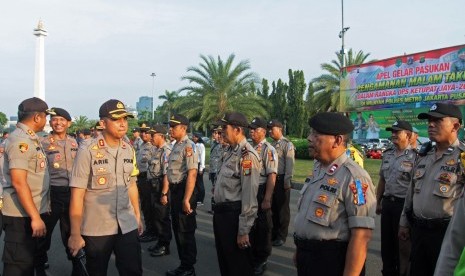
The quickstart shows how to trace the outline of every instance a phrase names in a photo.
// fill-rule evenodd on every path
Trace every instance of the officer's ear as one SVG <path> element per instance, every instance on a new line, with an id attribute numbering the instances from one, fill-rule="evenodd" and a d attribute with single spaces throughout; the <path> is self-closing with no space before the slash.
<path id="1" fill-rule="evenodd" d="M 459 119 L 455 118 L 451 118 L 453 124 L 453 128 L 454 132 L 458 133 L 461 127 L 461 124 Z"/>
<path id="2" fill-rule="evenodd" d="M 334 138 L 335 136 L 335 140 L 333 146 L 335 148 L 336 148 L 342 145 L 344 145 L 344 139 L 343 135 L 335 135 Z"/>

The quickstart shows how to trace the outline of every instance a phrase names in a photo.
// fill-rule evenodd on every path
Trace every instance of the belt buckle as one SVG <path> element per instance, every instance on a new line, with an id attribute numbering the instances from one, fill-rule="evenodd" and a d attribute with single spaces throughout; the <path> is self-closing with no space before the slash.
<path id="1" fill-rule="evenodd" d="M 389 198 L 391 202 L 395 202 L 396 200 L 394 196 L 389 196 Z"/>

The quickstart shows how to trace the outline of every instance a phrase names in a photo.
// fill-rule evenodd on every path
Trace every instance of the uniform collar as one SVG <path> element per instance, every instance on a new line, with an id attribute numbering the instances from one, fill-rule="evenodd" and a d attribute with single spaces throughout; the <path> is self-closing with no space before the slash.
<path id="1" fill-rule="evenodd" d="M 240 149 L 244 148 L 247 142 L 246 138 L 245 137 L 235 146 L 237 147 L 234 147 L 233 151 L 235 152 L 239 151 L 237 150 Z"/>
<path id="2" fill-rule="evenodd" d="M 335 174 L 336 171 L 341 167 L 343 163 L 345 163 L 348 158 L 346 152 L 344 151 L 341 155 L 330 164 L 326 169 L 326 174 L 331 175 Z"/>
<path id="3" fill-rule="evenodd" d="M 38 137 L 36 133 L 26 125 L 22 123 L 18 122 L 20 123 L 17 123 L 17 128 L 21 129 L 22 130 L 32 139 L 38 139 Z"/>

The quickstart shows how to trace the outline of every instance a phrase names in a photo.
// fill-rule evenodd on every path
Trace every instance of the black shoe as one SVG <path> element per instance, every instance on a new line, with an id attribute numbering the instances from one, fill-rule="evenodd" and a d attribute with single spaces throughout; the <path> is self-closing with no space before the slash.
<path id="1" fill-rule="evenodd" d="M 144 234 L 139 237 L 139 241 L 143 243 L 148 242 L 156 241 L 157 239 L 158 238 L 154 235 L 149 233 L 145 234 L 144 236 Z"/>
<path id="2" fill-rule="evenodd" d="M 277 247 L 281 246 L 285 243 L 284 241 L 280 239 L 275 239 L 277 240 L 272 241 L 272 246 L 276 246 Z"/>
<path id="3" fill-rule="evenodd" d="M 170 253 L 170 251 L 169 246 L 167 246 L 159 245 L 155 250 L 154 249 L 150 255 L 150 256 L 155 257 L 160 257 L 165 255 L 169 255 Z"/>
<path id="4" fill-rule="evenodd" d="M 267 261 L 264 261 L 264 262 L 257 264 L 254 268 L 254 275 L 257 276 L 263 275 L 263 274 L 265 271 L 267 267 Z"/>
<path id="5" fill-rule="evenodd" d="M 170 270 L 166 272 L 166 276 L 194 276 L 196 275 L 195 270 L 194 268 L 187 269 L 179 267 L 173 270 Z"/>
<path id="6" fill-rule="evenodd" d="M 155 251 L 158 247 L 158 244 L 156 244 L 149 246 L 147 249 L 147 251 L 151 252 Z"/>

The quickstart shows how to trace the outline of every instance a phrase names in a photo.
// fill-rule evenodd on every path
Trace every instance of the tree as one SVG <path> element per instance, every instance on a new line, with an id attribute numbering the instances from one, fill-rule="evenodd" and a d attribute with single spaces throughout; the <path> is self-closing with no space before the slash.
<path id="1" fill-rule="evenodd" d="M 347 55 L 343 56 L 340 52 L 336 52 L 337 60 L 332 60 L 331 63 L 325 63 L 321 64 L 321 68 L 327 72 L 312 80 L 315 85 L 315 94 L 314 105 L 318 111 L 335 111 L 339 110 L 340 98 L 340 79 L 342 75 L 341 65 L 344 57 L 344 65 L 347 66 L 358 65 L 364 63 L 370 54 L 360 51 L 354 55 L 353 49 L 350 49 Z"/>
<path id="2" fill-rule="evenodd" d="M 292 71 L 290 68 L 288 72 L 289 78 L 289 86 L 287 96 L 287 100 L 288 106 L 292 107 L 292 109 L 288 109 L 287 119 L 288 133 L 294 136 L 302 137 L 303 133 L 303 126 L 305 117 L 304 100 L 304 96 L 306 88 L 306 85 L 303 71 Z"/>
<path id="3" fill-rule="evenodd" d="M 255 73 L 249 71 L 250 67 L 249 61 L 244 60 L 233 66 L 235 55 L 231 54 L 225 62 L 220 57 L 216 60 L 211 56 L 200 55 L 202 61 L 198 67 L 190 67 L 186 70 L 193 75 L 182 76 L 182 80 L 187 80 L 190 85 L 180 89 L 180 92 L 187 91 L 186 96 L 181 97 L 175 102 L 174 106 L 195 123 L 193 127 L 206 129 L 210 124 L 223 116 L 226 112 L 233 111 L 243 112 L 250 119 L 254 116 L 267 116 L 266 106 L 266 102 L 251 89 L 255 89 L 255 84 L 258 83 Z"/>
<path id="4" fill-rule="evenodd" d="M 269 92 L 270 86 L 269 88 L 268 80 L 264 78 L 262 80 L 261 86 L 262 86 L 261 90 L 259 89 L 257 89 L 257 94 L 264 98 L 266 100 L 268 100 L 269 96 Z"/>
<path id="5" fill-rule="evenodd" d="M 159 96 L 159 99 L 164 100 L 160 111 L 166 114 L 166 119 L 167 117 L 168 121 L 171 116 L 171 114 L 174 110 L 174 104 L 176 100 L 179 96 L 179 92 L 177 91 L 171 91 L 165 90 L 165 94 Z"/>
<path id="6" fill-rule="evenodd" d="M 5 114 L 2 112 L 0 112 L 0 128 L 2 131 L 4 127 L 8 121 L 6 114 Z"/>
<path id="7" fill-rule="evenodd" d="M 271 115 L 270 113 L 272 119 L 277 119 L 283 123 L 285 122 L 287 118 L 286 114 L 287 108 L 287 103 L 286 99 L 288 87 L 289 86 L 280 79 L 279 78 L 276 84 L 273 80 L 272 85 L 272 91 L 269 97 L 269 100 L 272 106 L 271 109 L 272 110 Z"/>

